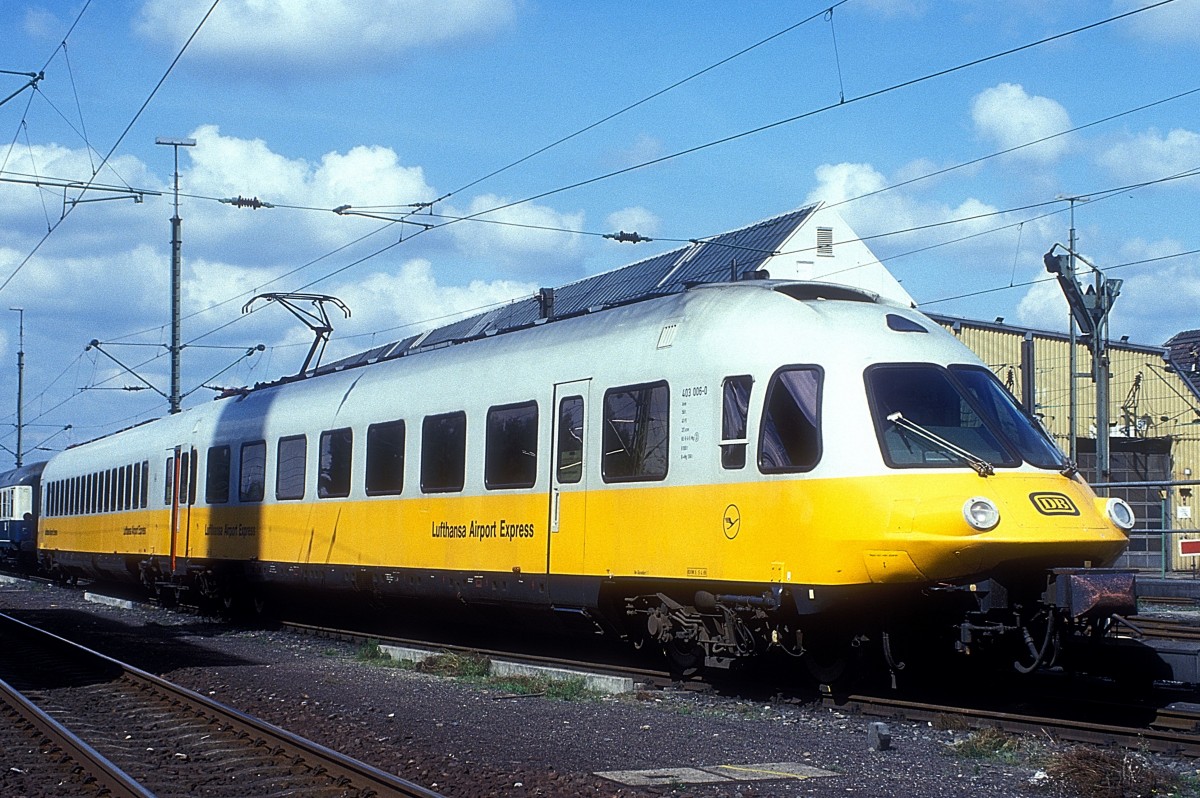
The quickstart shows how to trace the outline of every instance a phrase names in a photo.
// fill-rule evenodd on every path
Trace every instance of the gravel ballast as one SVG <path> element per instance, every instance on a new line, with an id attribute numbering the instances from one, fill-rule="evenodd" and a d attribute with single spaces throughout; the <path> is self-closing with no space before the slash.
<path id="1" fill-rule="evenodd" d="M 276 631 L 241 628 L 193 613 L 140 604 L 125 609 L 85 601 L 84 592 L 21 581 L 0 585 L 0 610 L 63 635 L 448 796 L 835 796 L 1058 796 L 1079 793 L 1046 773 L 1044 764 L 1057 747 L 1047 741 L 1015 740 L 1010 751 L 967 754 L 961 743 L 969 733 L 889 720 L 890 748 L 870 750 L 872 719 L 847 715 L 824 707 L 761 702 L 682 690 L 642 691 L 625 696 L 565 699 L 515 695 L 488 681 L 440 677 L 363 658 L 352 644 Z M 1162 760 L 1154 766 L 1194 774 L 1195 763 Z M 616 774 L 627 771 L 658 771 L 641 776 Z"/>

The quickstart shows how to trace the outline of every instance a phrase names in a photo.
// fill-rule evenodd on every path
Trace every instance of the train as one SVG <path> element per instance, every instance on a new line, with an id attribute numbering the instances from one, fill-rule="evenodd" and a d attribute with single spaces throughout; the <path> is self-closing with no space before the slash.
<path id="1" fill-rule="evenodd" d="M 794 657 L 825 684 L 866 656 L 894 675 L 933 652 L 987 659 L 1028 672 L 1063 660 L 1075 643 L 1109 635 L 1113 616 L 1133 611 L 1133 575 L 1108 568 L 1126 546 L 1134 515 L 1122 499 L 1097 497 L 1032 416 L 955 336 L 909 305 L 853 285 L 776 277 L 752 264 L 721 279 L 659 281 L 599 308 L 564 291 L 544 292 L 500 323 L 495 313 L 289 378 L 234 391 L 214 401 L 67 449 L 41 469 L 37 548 L 40 567 L 54 575 L 135 581 L 165 601 L 189 598 L 256 607 L 290 593 L 394 600 L 399 607 L 454 606 L 546 615 L 661 652 L 676 672 L 735 667 L 773 651 Z M 677 275 L 670 260 L 654 266 L 654 275 Z"/>
<path id="2" fill-rule="evenodd" d="M 37 515 L 40 504 L 41 473 L 45 466 L 44 462 L 30 463 L 0 474 L 0 565 L 20 571 L 28 571 L 37 564 Z"/>

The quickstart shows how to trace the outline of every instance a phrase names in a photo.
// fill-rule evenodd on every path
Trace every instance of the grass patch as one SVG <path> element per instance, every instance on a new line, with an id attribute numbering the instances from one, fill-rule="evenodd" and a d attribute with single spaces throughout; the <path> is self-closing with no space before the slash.
<path id="1" fill-rule="evenodd" d="M 1025 746 L 1020 738 L 994 728 L 984 728 L 972 732 L 964 738 L 954 743 L 951 747 L 953 753 L 962 758 L 1014 764 L 1022 760 L 1025 753 Z"/>
<path id="2" fill-rule="evenodd" d="M 569 701 L 595 698 L 596 693 L 587 689 L 585 679 L 578 677 L 563 679 L 553 679 L 545 677 L 512 675 L 487 679 L 488 686 L 511 696 L 524 696 L 543 695 L 550 698 Z"/>
<path id="3" fill-rule="evenodd" d="M 419 672 L 448 677 L 479 679 L 487 678 L 490 668 L 490 661 L 485 657 L 452 653 L 439 653 L 417 663 L 413 668 Z"/>
<path id="4" fill-rule="evenodd" d="M 381 650 L 379 640 L 367 640 L 360 644 L 355 653 L 355 659 L 361 662 L 376 663 L 381 663 L 385 661 L 391 661 L 390 657 Z"/>
<path id="5" fill-rule="evenodd" d="M 1045 769 L 1049 777 L 1079 793 L 1094 798 L 1136 798 L 1161 795 L 1178 794 L 1186 786 L 1177 774 L 1156 765 L 1144 756 L 1135 752 L 1079 747 L 1049 756 Z M 1186 794 L 1196 794 L 1190 788 Z"/>

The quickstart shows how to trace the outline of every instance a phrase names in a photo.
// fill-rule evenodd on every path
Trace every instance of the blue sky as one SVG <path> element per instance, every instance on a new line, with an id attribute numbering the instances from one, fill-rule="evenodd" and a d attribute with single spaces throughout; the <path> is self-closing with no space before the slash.
<path id="1" fill-rule="evenodd" d="M 129 0 L 121 3 L 7 2 L 0 9 L 0 70 L 46 73 L 33 92 L 22 75 L 1 75 L 0 133 L 0 306 L 26 309 L 26 446 L 56 449 L 165 412 L 165 401 L 154 392 L 118 390 L 139 383 L 87 344 L 92 340 L 166 392 L 172 148 L 154 145 L 155 137 L 194 137 L 198 146 L 181 149 L 185 406 L 210 400 L 208 385 L 249 385 L 298 370 L 311 334 L 279 306 L 242 316 L 241 305 L 262 290 L 335 294 L 353 310 L 349 320 L 338 314 L 327 359 L 401 337 L 448 316 L 579 278 L 818 201 L 832 203 L 926 310 L 1062 330 L 1068 315 L 1058 287 L 1045 279 L 1040 255 L 1067 237 L 1069 196 L 1087 196 L 1074 207 L 1081 253 L 1125 282 L 1110 333 L 1153 345 L 1200 323 L 1198 269 L 1200 176 L 1157 182 L 1200 166 L 1200 0 L 1180 0 L 1033 46 L 1029 45 L 1152 4 L 1141 0 L 1072 3 L 892 0 L 827 3 L 549 3 L 530 0 L 340 0 L 221 0 L 202 25 L 213 0 Z M 4 314 L 1 334 L 0 406 L 16 408 L 17 313 Z M 390 218 L 433 199 L 431 229 L 331 211 L 340 206 Z M 15 412 L 0 410 L 0 445 L 13 449 Z M 623 228 L 657 239 L 634 246 L 600 237 Z M 217 200 L 242 195 L 274 204 L 271 209 L 238 209 Z M 83 203 L 69 184 L 90 181 L 132 192 L 88 192 Z M 578 131 L 578 135 L 495 175 L 496 171 Z M 261 342 L 267 350 L 246 359 L 245 349 Z M 444 223 L 504 206 L 474 220 Z"/>

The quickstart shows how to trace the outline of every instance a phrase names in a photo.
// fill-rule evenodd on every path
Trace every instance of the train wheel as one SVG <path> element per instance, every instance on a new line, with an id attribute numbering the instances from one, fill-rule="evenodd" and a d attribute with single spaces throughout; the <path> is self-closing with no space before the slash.
<path id="1" fill-rule="evenodd" d="M 666 657 L 669 671 L 673 680 L 679 681 L 694 675 L 700 670 L 704 662 L 704 650 L 692 640 L 685 640 L 673 639 L 662 646 Z"/>
<path id="2" fill-rule="evenodd" d="M 845 634 L 828 632 L 821 634 L 808 633 L 805 637 L 805 651 L 802 659 L 809 674 L 818 684 L 823 692 L 829 693 L 844 691 L 859 677 L 864 653 L 861 646 L 862 640 Z"/>

